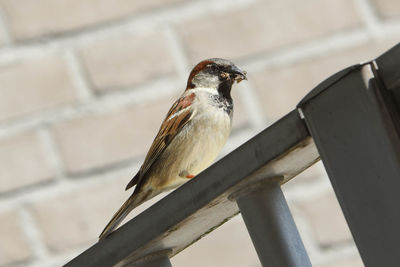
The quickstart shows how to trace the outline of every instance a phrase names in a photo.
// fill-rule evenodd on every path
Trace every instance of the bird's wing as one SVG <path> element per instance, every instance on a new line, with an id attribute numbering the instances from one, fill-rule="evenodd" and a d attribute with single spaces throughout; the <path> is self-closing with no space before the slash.
<path id="1" fill-rule="evenodd" d="M 190 93 L 192 94 L 185 95 L 178 99 L 172 106 L 162 124 L 160 129 L 151 146 L 147 154 L 144 162 L 139 171 L 128 184 L 126 187 L 126 190 L 130 188 L 136 184 L 140 184 L 142 179 L 153 164 L 159 157 L 162 153 L 175 137 L 181 130 L 190 120 L 194 114 L 193 110 L 191 106 L 195 98 L 195 93 Z"/>

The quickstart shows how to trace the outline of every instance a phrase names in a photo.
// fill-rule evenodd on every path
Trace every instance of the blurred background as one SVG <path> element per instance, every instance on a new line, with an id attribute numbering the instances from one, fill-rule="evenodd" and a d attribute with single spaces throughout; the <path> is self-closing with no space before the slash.
<path id="1" fill-rule="evenodd" d="M 0 266 L 60 266 L 97 241 L 97 237 L 107 222 L 131 192 L 124 192 L 125 186 L 138 169 L 167 111 L 175 99 L 184 89 L 189 70 L 200 60 L 211 57 L 229 58 L 248 73 L 248 81 L 234 87 L 235 112 L 233 133 L 222 154 L 226 154 L 293 109 L 300 99 L 321 81 L 344 67 L 377 57 L 400 40 L 400 0 L 280 0 L 163 0 L 132 1 L 76 0 L 0 0 Z M 285 185 L 284 191 L 314 266 L 323 267 L 363 266 L 321 163 L 318 163 Z M 240 216 L 236 217 L 172 259 L 173 266 L 261 266 Z"/>

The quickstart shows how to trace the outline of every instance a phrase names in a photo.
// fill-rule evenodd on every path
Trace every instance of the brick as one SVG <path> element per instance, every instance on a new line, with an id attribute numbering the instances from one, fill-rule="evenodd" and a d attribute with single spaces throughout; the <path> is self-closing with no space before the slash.
<path id="1" fill-rule="evenodd" d="M 391 19 L 398 18 L 400 15 L 400 2 L 396 0 L 373 0 L 372 3 L 374 3 L 376 8 L 379 15 L 384 18 Z"/>
<path id="2" fill-rule="evenodd" d="M 84 63 L 89 73 L 91 82 L 96 89 L 101 91 L 109 89 L 118 89 L 136 85 L 157 78 L 174 74 L 175 72 L 173 61 L 167 48 L 168 45 L 166 40 L 160 32 L 156 33 L 137 35 L 123 35 L 105 40 L 99 40 L 85 46 L 81 51 Z"/>
<path id="3" fill-rule="evenodd" d="M 92 170 L 97 168 L 109 166 L 118 162 L 130 159 L 134 157 L 142 156 L 146 153 L 158 131 L 162 121 L 173 102 L 174 98 L 171 97 L 128 107 L 123 109 L 115 110 L 103 114 L 91 115 L 62 122 L 55 126 L 56 139 L 60 144 L 61 152 L 64 159 L 68 172 L 75 173 Z"/>
<path id="4" fill-rule="evenodd" d="M 46 246 L 51 252 L 56 253 L 71 250 L 77 247 L 87 246 L 97 241 L 99 235 L 112 216 L 130 195 L 132 191 L 124 191 L 126 185 L 135 172 L 132 168 L 132 171 L 116 174 L 116 176 L 106 180 L 102 179 L 100 182 L 78 187 L 67 192 L 59 193 L 54 197 L 44 199 L 31 205 L 31 210 L 42 236 Z M 130 219 L 151 205 L 165 195 L 160 195 L 137 208 L 129 215 L 125 221 Z"/>
<path id="5" fill-rule="evenodd" d="M 55 176 L 55 169 L 47 159 L 46 156 L 45 151 L 37 134 L 32 132 L 16 135 L 0 140 L 0 160 L 1 164 L 0 173 L 0 193 L 14 190 L 26 186 L 50 180 Z"/>
<path id="6" fill-rule="evenodd" d="M 303 200 L 299 206 L 305 215 L 305 220 L 309 222 L 314 237 L 320 246 L 325 247 L 337 244 L 337 243 L 348 242 L 352 240 L 351 235 L 344 217 L 336 198 L 333 192 L 329 192 L 325 194 L 320 195 L 308 200 Z"/>
<path id="7" fill-rule="evenodd" d="M 333 261 L 329 263 L 327 263 L 321 264 L 316 266 L 319 267 L 364 267 L 364 265 L 359 255 L 355 255 L 357 256 L 347 257 L 343 259 L 336 259 Z"/>
<path id="8" fill-rule="evenodd" d="M 231 12 L 215 14 L 209 13 L 205 16 L 180 23 L 177 28 L 186 46 L 191 61 L 195 62 L 203 58 L 211 57 L 236 58 L 268 51 L 288 45 L 313 39 L 343 30 L 351 29 L 360 25 L 360 20 L 353 4 L 345 0 L 334 1 L 324 0 L 313 0 L 305 2 L 301 2 L 294 0 L 285 0 L 283 1 L 265 1 Z"/>
<path id="9" fill-rule="evenodd" d="M 260 101 L 267 117 L 273 120 L 276 120 L 295 108 L 298 103 L 305 95 L 322 81 L 345 67 L 375 58 L 388 49 L 396 42 L 393 40 L 386 40 L 378 43 L 372 42 L 346 50 L 312 58 L 301 62 L 296 62 L 290 65 L 285 65 L 277 67 L 273 66 L 254 73 L 249 73 L 249 82 L 254 83 Z"/>
<path id="10" fill-rule="evenodd" d="M 211 233 L 190 246 L 172 258 L 171 259 L 172 266 L 189 266 L 193 267 L 212 266 L 226 267 L 235 266 L 241 266 L 245 267 L 256 266 L 261 266 L 249 235 L 240 214 L 234 218 L 218 228 Z"/>
<path id="11" fill-rule="evenodd" d="M 6 65 L 0 66 L 0 96 L 0 120 L 12 118 L 18 116 L 24 115 L 70 103 L 76 100 L 76 95 L 72 80 L 68 73 L 66 65 L 60 56 L 55 54 L 51 54 L 43 56 L 17 61 Z"/>
<path id="12" fill-rule="evenodd" d="M 171 4 L 183 1 L 184 0 L 167 0 L 131 1 L 120 0 L 114 1 L 92 0 L 81 1 L 79 0 L 61 0 L 57 1 L 49 0 L 40 0 L 36 1 L 24 0 L 2 0 L 0 4 L 2 4 L 6 12 L 9 26 L 11 31 L 18 40 L 27 39 L 53 34 L 57 34 L 88 27 L 138 14 L 140 12 L 148 11 L 152 9 L 163 7 Z"/>
<path id="13" fill-rule="evenodd" d="M 16 212 L 8 212 L 0 214 L 0 234 L 1 238 L 0 247 L 0 266 L 8 266 L 12 264 L 21 263 L 27 260 L 33 254 L 25 238 L 21 228 L 20 228 Z"/>

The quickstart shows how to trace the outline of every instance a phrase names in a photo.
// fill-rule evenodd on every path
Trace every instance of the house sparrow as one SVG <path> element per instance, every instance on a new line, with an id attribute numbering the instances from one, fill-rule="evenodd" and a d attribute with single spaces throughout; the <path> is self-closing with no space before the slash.
<path id="1" fill-rule="evenodd" d="M 213 162 L 226 142 L 231 130 L 233 110 L 233 104 L 231 96 L 231 88 L 234 82 L 239 82 L 246 79 L 246 72 L 241 70 L 231 62 L 224 59 L 214 58 L 202 61 L 195 66 L 189 76 L 186 89 L 179 99 L 172 106 L 162 124 L 158 133 L 153 142 L 139 171 L 127 185 L 126 190 L 136 185 L 134 192 L 116 213 L 99 236 L 100 240 L 110 234 L 128 214 L 134 208 L 160 193 L 181 185 L 201 172 Z"/>

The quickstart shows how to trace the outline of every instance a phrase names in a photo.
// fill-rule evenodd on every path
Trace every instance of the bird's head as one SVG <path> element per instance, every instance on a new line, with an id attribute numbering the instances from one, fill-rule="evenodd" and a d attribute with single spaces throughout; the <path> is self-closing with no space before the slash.
<path id="1" fill-rule="evenodd" d="M 188 79 L 187 86 L 187 90 L 191 89 L 200 88 L 208 88 L 217 90 L 220 93 L 226 94 L 227 92 L 230 97 L 230 91 L 232 86 L 235 81 L 239 83 L 241 81 L 246 79 L 246 72 L 241 70 L 237 67 L 231 62 L 227 60 L 218 58 L 213 58 L 202 61 L 195 66 L 191 72 Z"/>

